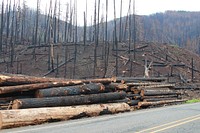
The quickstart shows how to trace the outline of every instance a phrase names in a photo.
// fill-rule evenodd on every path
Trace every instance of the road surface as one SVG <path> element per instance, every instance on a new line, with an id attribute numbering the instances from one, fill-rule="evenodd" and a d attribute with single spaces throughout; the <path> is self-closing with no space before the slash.
<path id="1" fill-rule="evenodd" d="M 108 115 L 91 118 L 85 118 L 77 120 L 73 120 L 62 122 L 58 122 L 47 124 L 40 125 L 36 126 L 32 126 L 3 130 L 0 132 L 5 133 L 11 132 L 9 133 L 129 133 L 129 132 L 133 133 L 137 132 L 138 133 L 147 133 L 151 132 L 158 133 L 156 132 L 163 133 L 200 133 L 200 103 L 196 103 L 194 104 L 190 104 L 178 105 L 174 106 L 143 110 L 113 115 Z"/>

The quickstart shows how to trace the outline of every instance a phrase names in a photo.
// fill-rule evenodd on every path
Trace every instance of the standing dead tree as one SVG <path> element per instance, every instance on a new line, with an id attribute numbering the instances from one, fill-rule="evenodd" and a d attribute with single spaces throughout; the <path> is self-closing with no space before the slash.
<path id="1" fill-rule="evenodd" d="M 96 0 L 95 1 L 94 15 L 94 39 L 95 43 L 94 52 L 94 64 L 93 73 L 93 77 L 96 77 L 96 73 L 97 61 L 97 40 L 98 36 L 97 38 L 97 32 L 96 19 L 96 13 L 97 9 L 95 8 L 97 8 L 97 4 Z"/>
<path id="2" fill-rule="evenodd" d="M 77 56 L 77 45 L 78 37 L 77 33 L 78 35 L 77 30 L 78 30 L 77 27 L 77 22 L 78 24 L 77 19 L 77 0 L 75 0 L 74 5 L 74 23 L 75 27 L 74 38 L 74 57 L 73 72 L 73 76 L 72 74 L 73 78 L 75 78 L 76 70 Z"/>
<path id="3" fill-rule="evenodd" d="M 2 2 L 1 18 L 1 24 L 0 37 L 0 52 L 4 51 L 3 50 L 3 34 L 4 24 L 3 26 L 4 22 L 4 0 Z"/>
<path id="4" fill-rule="evenodd" d="M 40 8 L 39 10 L 40 6 L 40 0 L 37 0 L 37 5 L 36 18 L 35 32 L 35 36 L 34 34 L 35 38 L 34 41 L 34 45 L 35 47 L 37 45 L 38 39 L 38 33 L 39 19 L 39 12 Z M 34 47 L 33 52 L 33 59 L 37 60 L 36 59 L 36 53 L 35 52 L 36 48 Z"/>
<path id="5" fill-rule="evenodd" d="M 114 75 L 118 76 L 118 46 L 117 33 L 117 29 L 116 16 L 116 7 L 115 0 L 113 0 L 114 4 L 114 41 L 116 53 L 115 52 L 116 56 L 116 61 L 115 70 L 116 74 Z"/>

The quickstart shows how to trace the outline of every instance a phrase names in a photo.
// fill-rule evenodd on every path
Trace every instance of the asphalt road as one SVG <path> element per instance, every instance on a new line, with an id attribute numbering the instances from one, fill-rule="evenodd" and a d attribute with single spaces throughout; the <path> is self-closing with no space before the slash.
<path id="1" fill-rule="evenodd" d="M 128 132 L 135 133 L 135 132 L 142 133 L 156 132 L 163 133 L 200 133 L 200 103 L 196 103 L 194 104 L 190 104 L 178 105 L 169 107 L 165 107 L 153 109 L 143 110 L 113 115 L 107 115 L 98 117 L 90 118 L 86 118 L 77 120 L 73 120 L 40 125 L 38 126 L 31 126 L 19 128 L 3 130 L 0 132 L 5 133 L 9 132 L 12 133 L 130 133 Z"/>

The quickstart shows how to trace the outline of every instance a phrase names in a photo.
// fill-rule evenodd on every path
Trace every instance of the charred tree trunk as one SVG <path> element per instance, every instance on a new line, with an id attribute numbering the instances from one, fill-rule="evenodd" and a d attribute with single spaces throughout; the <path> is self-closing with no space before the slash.
<path id="1" fill-rule="evenodd" d="M 89 95 L 75 96 L 55 97 L 47 98 L 40 98 L 26 99 L 14 100 L 13 102 L 12 109 L 29 108 L 49 107 L 62 106 L 80 105 L 87 104 L 105 103 L 111 101 L 124 99 L 126 97 L 126 93 L 124 92 L 119 92 L 121 93 L 116 92 L 114 93 L 109 93 L 93 94 Z"/>
<path id="2" fill-rule="evenodd" d="M 88 94 L 93 94 L 102 93 L 106 91 L 104 85 L 100 83 L 95 83 L 97 84 L 92 83 L 90 84 L 83 85 L 77 86 L 73 86 L 63 87 L 55 88 L 45 89 L 39 90 L 37 91 L 35 96 L 38 98 L 49 97 L 67 96 L 73 95 Z"/>

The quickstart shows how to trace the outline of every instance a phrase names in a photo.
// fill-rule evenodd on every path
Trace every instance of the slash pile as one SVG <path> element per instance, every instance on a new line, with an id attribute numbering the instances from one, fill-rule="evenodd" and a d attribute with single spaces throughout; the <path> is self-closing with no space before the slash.
<path id="1" fill-rule="evenodd" d="M 95 79 L 73 80 L 50 78 L 45 78 L 21 75 L 1 74 L 0 77 L 0 105 L 1 109 L 0 114 L 0 128 L 8 128 L 20 126 L 38 124 L 51 121 L 65 120 L 87 116 L 95 116 L 103 114 L 123 112 L 131 110 L 131 106 L 139 108 L 172 103 L 183 102 L 186 100 L 181 98 L 181 94 L 173 90 L 174 84 L 170 84 L 166 83 L 166 78 L 147 78 L 125 77 Z"/>

